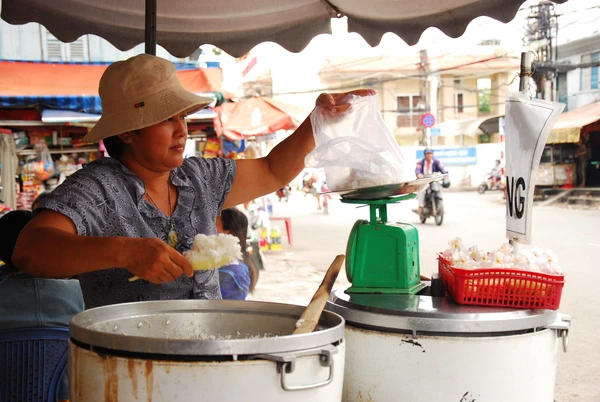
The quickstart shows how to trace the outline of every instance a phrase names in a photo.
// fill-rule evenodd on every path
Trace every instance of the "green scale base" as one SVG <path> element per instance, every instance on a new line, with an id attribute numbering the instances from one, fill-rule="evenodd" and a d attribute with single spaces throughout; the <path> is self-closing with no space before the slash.
<path id="1" fill-rule="evenodd" d="M 354 225 L 351 231 L 346 250 L 346 274 L 352 286 L 345 291 L 348 293 L 414 294 L 422 290 L 426 285 L 420 281 L 420 268 L 418 231 L 412 224 L 387 222 L 387 204 L 395 203 L 405 200 L 415 198 L 415 193 L 399 197 L 374 200 L 352 200 L 342 199 L 343 203 L 366 204 L 370 206 L 370 221 L 364 220 L 358 220 Z"/>

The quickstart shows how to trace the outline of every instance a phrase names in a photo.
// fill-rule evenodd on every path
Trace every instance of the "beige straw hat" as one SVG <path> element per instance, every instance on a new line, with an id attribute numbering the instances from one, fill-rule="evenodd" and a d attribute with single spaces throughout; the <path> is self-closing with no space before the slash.
<path id="1" fill-rule="evenodd" d="M 198 96 L 184 89 L 178 79 L 174 64 L 162 58 L 146 54 L 141 54 L 123 61 L 115 62 L 108 67 L 102 76 L 99 86 L 99 94 L 102 102 L 103 114 L 96 124 L 83 140 L 87 142 L 95 142 L 108 137 L 154 125 L 184 111 L 190 114 L 210 104 L 213 100 L 209 98 Z"/>

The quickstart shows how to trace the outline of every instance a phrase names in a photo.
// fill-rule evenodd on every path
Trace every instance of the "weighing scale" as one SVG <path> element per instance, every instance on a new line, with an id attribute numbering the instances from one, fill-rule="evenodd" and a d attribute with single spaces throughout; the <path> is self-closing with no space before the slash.
<path id="1" fill-rule="evenodd" d="M 352 228 L 347 245 L 346 254 L 346 275 L 352 286 L 346 290 L 347 293 L 416 294 L 428 286 L 420 280 L 419 242 L 417 227 L 407 223 L 388 222 L 387 205 L 415 198 L 415 193 L 424 189 L 430 182 L 443 179 L 447 175 L 440 175 L 407 182 L 371 187 L 341 192 L 341 202 L 351 204 L 368 205 L 370 210 L 370 220 L 359 219 Z"/>

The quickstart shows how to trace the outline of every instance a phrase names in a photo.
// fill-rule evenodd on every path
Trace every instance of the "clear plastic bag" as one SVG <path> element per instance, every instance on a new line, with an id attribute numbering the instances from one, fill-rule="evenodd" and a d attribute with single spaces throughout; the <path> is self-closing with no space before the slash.
<path id="1" fill-rule="evenodd" d="M 342 113 L 334 114 L 325 107 L 317 107 L 310 117 L 313 129 L 316 147 L 305 159 L 306 167 L 324 168 L 328 187 L 333 191 L 349 190 L 386 184 L 405 182 L 404 171 L 404 160 L 399 146 L 387 128 L 379 110 L 377 95 L 360 97 L 362 96 L 349 95 L 342 103 L 350 103 L 349 109 Z"/>
<path id="2" fill-rule="evenodd" d="M 43 181 L 47 180 L 54 175 L 55 169 L 54 163 L 46 143 L 40 142 L 42 143 L 35 144 L 34 149 L 36 153 L 36 161 L 34 164 L 34 173 L 37 179 Z"/>

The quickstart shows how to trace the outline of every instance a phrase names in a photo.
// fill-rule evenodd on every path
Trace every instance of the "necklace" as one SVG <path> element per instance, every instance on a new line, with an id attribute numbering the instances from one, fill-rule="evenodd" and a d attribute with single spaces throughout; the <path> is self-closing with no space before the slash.
<path id="1" fill-rule="evenodd" d="M 178 235 L 176 231 L 172 222 L 172 207 L 170 193 L 170 185 L 169 181 L 167 182 L 168 198 L 169 211 L 168 218 L 168 225 L 167 242 L 169 246 L 175 248 L 178 242 Z M 159 210 L 160 210 L 148 192 L 146 194 L 153 205 Z"/>

